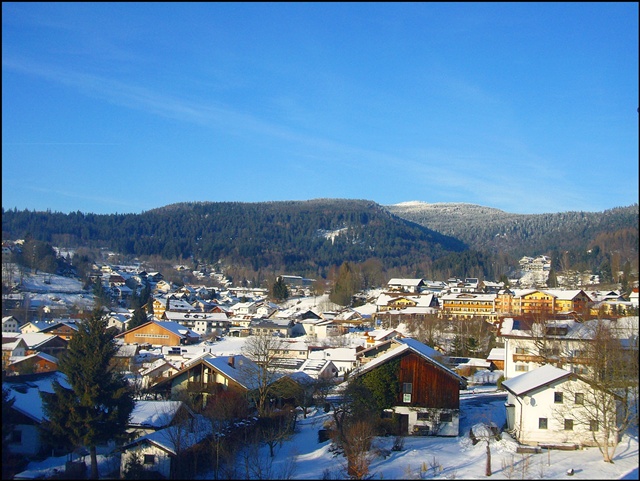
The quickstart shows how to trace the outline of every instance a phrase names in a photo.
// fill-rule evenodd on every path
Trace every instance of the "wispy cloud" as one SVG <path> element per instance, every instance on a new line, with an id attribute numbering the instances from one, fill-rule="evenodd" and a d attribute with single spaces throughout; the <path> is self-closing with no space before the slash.
<path id="1" fill-rule="evenodd" d="M 120 206 L 138 210 L 140 210 L 140 206 L 123 200 L 119 198 L 91 195 L 87 195 L 80 192 L 79 189 L 70 191 L 66 190 L 53 189 L 40 186 L 21 183 L 21 187 L 31 191 L 51 195 L 61 196 L 73 199 L 78 199 L 91 201 L 110 206 Z"/>
<path id="2" fill-rule="evenodd" d="M 366 165 L 368 169 L 402 169 L 414 184 L 422 182 L 426 191 L 430 189 L 458 191 L 462 199 L 470 192 L 474 198 L 494 200 L 491 204 L 517 204 L 524 191 L 531 188 L 522 185 L 521 172 L 499 167 L 501 163 L 517 157 L 521 164 L 524 160 L 530 168 L 528 179 L 534 178 L 539 175 L 546 177 L 550 174 L 545 161 L 531 153 L 520 141 L 511 139 L 503 140 L 505 153 L 496 159 L 481 158 L 465 151 L 462 146 L 445 149 L 393 154 L 363 147 L 349 145 L 322 137 L 306 135 L 252 114 L 209 101 L 198 102 L 119 80 L 42 64 L 14 57 L 4 57 L 3 69 L 38 77 L 76 89 L 85 95 L 101 99 L 107 102 L 154 115 L 205 126 L 240 136 L 247 135 L 259 135 L 286 141 L 290 149 L 298 151 L 298 155 L 313 157 L 316 161 L 327 162 L 355 167 Z M 473 86 L 459 83 L 455 86 L 456 90 L 487 102 L 495 102 Z M 90 198 L 97 201 L 129 206 L 131 205 L 114 199 Z M 56 194 L 81 197 L 76 193 L 55 191 Z M 565 191 L 559 196 L 566 200 L 571 196 Z M 76 143 L 76 145 L 92 145 L 92 143 Z M 75 143 L 61 143 L 58 145 L 72 145 Z"/>

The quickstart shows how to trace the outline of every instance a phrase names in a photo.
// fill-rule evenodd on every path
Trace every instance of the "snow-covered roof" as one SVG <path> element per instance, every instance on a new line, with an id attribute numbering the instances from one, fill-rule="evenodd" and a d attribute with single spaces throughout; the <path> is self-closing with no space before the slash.
<path id="1" fill-rule="evenodd" d="M 328 359 L 334 361 L 356 361 L 356 348 L 326 348 L 328 349 L 314 351 L 310 351 L 308 357 L 310 359 Z"/>
<path id="2" fill-rule="evenodd" d="M 163 428 L 170 424 L 183 403 L 179 401 L 151 400 L 141 400 L 136 402 L 129 421 L 129 426 L 142 427 L 148 427 L 156 429 Z"/>
<path id="3" fill-rule="evenodd" d="M 57 364 L 59 360 L 55 357 L 46 353 L 41 352 L 37 352 L 32 354 L 24 356 L 13 356 L 10 358 L 11 364 L 15 364 L 29 359 L 38 357 L 42 359 L 46 360 L 52 363 Z"/>
<path id="4" fill-rule="evenodd" d="M 554 296 L 560 300 L 572 300 L 576 297 L 581 293 L 588 295 L 583 290 L 577 289 L 572 290 L 554 289 L 544 289 L 543 292 L 550 294 Z"/>
<path id="5" fill-rule="evenodd" d="M 555 338 L 581 340 L 582 339 L 591 339 L 596 332 L 598 323 L 607 323 L 611 328 L 613 334 L 618 336 L 619 339 L 628 339 L 638 335 L 638 316 L 629 316 L 619 318 L 615 320 L 604 319 L 600 320 L 596 319 L 586 320 L 581 322 L 573 319 L 550 320 L 543 323 L 535 323 L 529 320 L 518 319 L 514 318 L 505 318 L 502 323 L 499 334 L 502 336 L 513 337 L 520 337 L 525 339 L 542 335 L 542 332 L 537 332 L 543 327 L 551 327 L 564 328 L 563 333 L 547 334 L 547 337 Z"/>
<path id="6" fill-rule="evenodd" d="M 262 368 L 245 356 L 240 354 L 232 356 L 207 356 L 201 360 L 208 364 L 228 378 L 234 381 L 249 390 L 256 389 L 259 376 L 258 373 Z M 230 365 L 229 360 L 233 356 L 233 366 Z"/>
<path id="7" fill-rule="evenodd" d="M 538 368 L 502 382 L 503 387 L 515 395 L 519 396 L 563 378 L 572 375 L 569 371 L 561 369 L 549 364 L 546 364 Z"/>
<path id="8" fill-rule="evenodd" d="M 416 294 L 402 293 L 401 295 L 393 294 L 383 293 L 378 296 L 375 304 L 378 306 L 387 306 L 391 302 L 398 299 L 407 299 L 416 303 L 416 307 L 429 307 L 433 300 L 434 295 L 433 293 L 423 294 Z"/>
<path id="9" fill-rule="evenodd" d="M 458 379 L 462 382 L 466 382 L 465 379 L 443 364 L 436 360 L 442 357 L 440 353 L 434 349 L 412 338 L 394 339 L 399 343 L 398 347 L 391 349 L 382 355 L 373 359 L 369 362 L 359 367 L 352 372 L 351 376 L 358 376 L 384 363 L 393 358 L 410 351 L 414 352 L 430 362 Z"/>
<path id="10" fill-rule="evenodd" d="M 54 393 L 53 386 L 54 379 L 58 381 L 62 387 L 69 389 L 71 388 L 65 375 L 59 371 L 56 371 L 44 374 L 37 374 L 21 376 L 10 376 L 3 381 L 3 388 L 10 390 L 10 398 L 15 399 L 12 408 L 39 423 L 46 419 L 43 408 L 43 402 L 39 392 Z"/>
<path id="11" fill-rule="evenodd" d="M 181 337 L 193 337 L 198 338 L 201 336 L 194 331 L 174 321 L 151 321 L 160 326 Z"/>
<path id="12" fill-rule="evenodd" d="M 168 427 L 140 437 L 123 447 L 125 448 L 144 443 L 149 443 L 158 446 L 173 455 L 177 455 L 177 449 L 183 450 L 188 449 L 204 439 L 213 432 L 211 421 L 207 420 L 204 416 L 197 415 L 195 421 L 189 427 L 178 425 Z M 175 447 L 179 443 L 179 448 Z"/>
<path id="13" fill-rule="evenodd" d="M 497 361 L 504 361 L 505 359 L 505 348 L 493 348 L 487 357 L 487 360 L 490 361 L 496 360 Z"/>
<path id="14" fill-rule="evenodd" d="M 411 286 L 416 287 L 420 285 L 423 281 L 423 279 L 419 278 L 418 279 L 406 278 L 393 278 L 388 281 L 387 285 L 392 285 Z"/>
<path id="15" fill-rule="evenodd" d="M 45 332 L 30 332 L 26 333 L 20 334 L 20 336 L 24 341 L 29 349 L 37 349 L 41 345 L 48 341 L 57 337 L 59 337 L 54 334 L 49 334 Z"/>

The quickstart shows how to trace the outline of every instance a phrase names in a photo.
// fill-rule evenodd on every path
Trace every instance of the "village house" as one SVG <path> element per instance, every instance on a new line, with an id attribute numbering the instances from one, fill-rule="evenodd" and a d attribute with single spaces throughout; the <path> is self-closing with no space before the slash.
<path id="1" fill-rule="evenodd" d="M 4 371 L 11 362 L 13 358 L 24 357 L 27 349 L 27 345 L 23 339 L 18 337 L 5 337 L 3 332 L 2 347 L 2 368 Z"/>
<path id="2" fill-rule="evenodd" d="M 394 329 L 384 329 L 382 330 L 374 330 L 366 331 L 363 336 L 365 340 L 365 348 L 380 344 L 391 339 L 404 337 L 402 333 Z"/>
<path id="3" fill-rule="evenodd" d="M 283 339 L 279 342 L 274 344 L 273 348 L 269 348 L 269 352 L 275 357 L 280 358 L 299 359 L 306 360 L 308 356 L 309 348 L 306 342 L 296 341 L 293 339 Z"/>
<path id="4" fill-rule="evenodd" d="M 220 334 L 229 330 L 231 323 L 226 313 L 220 312 L 215 313 L 211 312 L 205 313 L 206 312 L 194 311 L 187 312 L 181 311 L 165 311 L 162 316 L 162 320 L 176 322 L 195 331 L 202 336 L 214 334 Z"/>
<path id="5" fill-rule="evenodd" d="M 413 308 L 417 307 L 424 308 L 437 308 L 439 304 L 437 298 L 433 293 L 412 295 L 389 292 L 384 292 L 379 295 L 376 301 L 376 313 L 392 310 L 402 310 L 408 308 Z"/>
<path id="6" fill-rule="evenodd" d="M 131 314 L 118 313 L 112 312 L 107 317 L 107 328 L 113 328 L 120 333 L 126 330 L 129 322 L 131 318 Z"/>
<path id="7" fill-rule="evenodd" d="M 65 320 L 53 321 L 39 331 L 39 332 L 43 333 L 47 333 L 56 335 L 68 341 L 71 340 L 78 330 L 78 327 L 74 319 L 67 319 Z"/>
<path id="8" fill-rule="evenodd" d="M 25 355 L 33 354 L 37 352 L 41 352 L 52 356 L 57 357 L 67 349 L 68 343 L 69 342 L 57 335 L 44 332 L 36 332 L 32 333 L 23 333 L 18 336 L 24 340 L 26 345 Z"/>
<path id="9" fill-rule="evenodd" d="M 179 369 L 176 365 L 163 357 L 154 360 L 154 361 L 143 364 L 142 368 L 138 371 L 141 381 L 141 386 L 143 389 L 147 389 L 155 384 L 163 378 L 167 378 L 176 373 Z"/>
<path id="10" fill-rule="evenodd" d="M 53 393 L 53 381 L 57 380 L 64 388 L 70 388 L 65 375 L 58 371 L 40 373 L 5 377 L 3 381 L 3 389 L 7 389 L 14 401 L 10 408 L 13 428 L 8 440 L 8 448 L 10 452 L 30 457 L 45 453 L 51 453 L 51 447 L 44 440 L 40 428 L 45 418 L 41 393 Z"/>
<path id="11" fill-rule="evenodd" d="M 128 438 L 132 440 L 165 428 L 179 422 L 194 418 L 194 413 L 185 405 L 183 401 L 161 400 L 136 400 L 134 408 L 131 413 L 127 427 Z"/>
<path id="12" fill-rule="evenodd" d="M 25 323 L 20 326 L 20 332 L 24 333 L 39 332 L 43 329 L 50 326 L 52 323 L 45 321 L 37 321 L 29 321 Z"/>
<path id="13" fill-rule="evenodd" d="M 121 477 L 125 479 L 128 467 L 133 459 L 140 459 L 142 468 L 150 479 L 179 479 L 186 474 L 179 471 L 179 461 L 191 456 L 195 448 L 208 437 L 212 434 L 213 430 L 211 422 L 202 416 L 196 416 L 184 423 L 173 424 L 167 427 L 142 436 L 126 444 L 122 448 L 120 471 Z M 186 465 L 192 465 L 192 463 L 182 463 Z"/>
<path id="14" fill-rule="evenodd" d="M 125 344 L 132 344 L 166 346 L 177 346 L 185 344 L 192 344 L 200 341 L 200 336 L 192 330 L 178 323 L 170 321 L 157 321 L 153 320 L 117 335 L 115 339 L 122 339 Z"/>
<path id="15" fill-rule="evenodd" d="M 490 370 L 499 370 L 503 371 L 505 362 L 505 348 L 492 348 L 486 359 L 486 360 L 490 365 Z"/>
<path id="16" fill-rule="evenodd" d="M 556 366 L 577 374 L 586 374 L 592 361 L 584 355 L 584 343 L 593 338 L 598 321 L 609 324 L 621 343 L 621 348 L 629 349 L 632 356 L 637 356 L 638 346 L 638 316 L 600 321 L 596 319 L 581 321 L 570 317 L 537 322 L 529 318 L 505 318 L 500 325 L 497 337 L 504 345 L 504 375 L 507 380 L 540 367 L 552 358 Z"/>
<path id="17" fill-rule="evenodd" d="M 423 279 L 413 279 L 397 278 L 393 278 L 388 281 L 387 286 L 387 291 L 391 291 L 409 293 L 419 293 L 424 285 Z"/>
<path id="18" fill-rule="evenodd" d="M 303 335 L 307 335 L 316 340 L 323 340 L 328 338 L 335 337 L 348 332 L 348 328 L 342 326 L 332 320 L 310 318 L 308 319 L 301 320 L 298 324 L 304 331 Z"/>
<path id="19" fill-rule="evenodd" d="M 181 392 L 189 395 L 194 403 L 199 403 L 204 409 L 206 405 L 208 396 L 213 396 L 220 390 L 231 391 L 248 396 L 250 392 L 257 388 L 258 377 L 262 369 L 250 359 L 243 355 L 238 354 L 229 356 L 221 356 L 205 355 L 186 363 L 179 371 L 166 378 L 160 379 L 153 387 L 153 391 L 161 394 L 166 399 L 176 399 Z"/>
<path id="20" fill-rule="evenodd" d="M 12 332 L 17 333 L 21 332 L 20 327 L 21 324 L 19 320 L 13 316 L 6 316 L 2 318 L 2 332 Z"/>
<path id="21" fill-rule="evenodd" d="M 360 346 L 356 347 L 325 348 L 321 350 L 314 350 L 309 352 L 308 359 L 320 360 L 323 359 L 332 361 L 335 366 L 338 370 L 338 375 L 343 376 L 357 367 L 357 353 L 364 349 Z"/>
<path id="22" fill-rule="evenodd" d="M 15 356 L 10 358 L 10 362 L 6 369 L 7 373 L 14 374 L 27 374 L 49 372 L 58 370 L 58 358 L 42 352 L 36 352 L 22 356 Z"/>
<path id="23" fill-rule="evenodd" d="M 323 379 L 327 380 L 337 378 L 340 372 L 333 362 L 327 359 L 306 359 L 299 368 L 299 370 L 316 380 Z"/>
<path id="24" fill-rule="evenodd" d="M 459 395 L 460 389 L 466 389 L 466 379 L 435 359 L 441 355 L 437 351 L 414 339 L 409 338 L 397 339 L 387 341 L 397 344 L 381 355 L 362 365 L 350 374 L 350 378 L 358 378 L 388 363 L 398 361 L 397 376 L 399 387 L 394 405 L 384 411 L 388 417 L 395 413 L 399 418 L 399 432 L 404 434 L 423 435 L 458 436 L 460 415 Z"/>
<path id="25" fill-rule="evenodd" d="M 600 408 L 595 408 L 591 401 L 597 388 L 569 371 L 547 364 L 502 383 L 502 387 L 509 393 L 506 404 L 507 416 L 507 430 L 522 444 L 544 447 L 555 447 L 560 445 L 587 446 L 596 446 L 594 436 L 600 438 L 604 442 L 603 435 L 608 438 L 611 445 L 617 444 L 618 440 L 616 429 L 617 423 L 617 412 L 613 408 L 609 413 L 602 409 L 602 405 L 615 405 L 617 401 L 613 393 L 600 392 L 597 397 Z M 599 399 L 602 394 L 611 398 L 608 402 Z M 609 427 L 609 434 L 603 431 Z"/>
<path id="26" fill-rule="evenodd" d="M 266 334 L 277 335 L 281 337 L 288 338 L 303 335 L 304 331 L 303 327 L 291 319 L 266 319 L 258 318 L 251 321 L 248 326 L 252 334 Z"/>

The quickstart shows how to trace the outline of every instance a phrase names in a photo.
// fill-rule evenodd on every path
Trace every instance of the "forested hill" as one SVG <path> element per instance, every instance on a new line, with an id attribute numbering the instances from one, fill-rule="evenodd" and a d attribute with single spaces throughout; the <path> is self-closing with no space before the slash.
<path id="1" fill-rule="evenodd" d="M 387 206 L 390 212 L 443 234 L 455 237 L 466 243 L 470 248 L 489 253 L 503 252 L 516 256 L 541 254 L 556 251 L 565 251 L 584 252 L 596 248 L 603 251 L 616 251 L 637 265 L 638 253 L 638 225 L 639 213 L 638 204 L 606 210 L 602 212 L 569 212 L 542 214 L 512 214 L 496 209 L 476 205 L 460 203 L 427 203 L 414 201 Z"/>
<path id="2" fill-rule="evenodd" d="M 137 214 L 119 214 L 101 215 L 77 212 L 68 214 L 59 213 L 7 210 L 2 213 L 3 238 L 16 239 L 27 236 L 59 246 L 77 246 L 108 247 L 119 253 L 139 256 L 158 255 L 167 258 L 194 258 L 202 262 L 213 263 L 219 261 L 249 267 L 256 271 L 262 269 L 313 275 L 325 275 L 327 269 L 344 261 L 363 262 L 371 258 L 379 258 L 386 268 L 426 265 L 448 253 L 466 251 L 466 246 L 460 241 L 398 217 L 376 203 L 364 200 L 316 199 L 317 200 L 251 203 L 229 202 L 204 202 L 175 204 Z"/>

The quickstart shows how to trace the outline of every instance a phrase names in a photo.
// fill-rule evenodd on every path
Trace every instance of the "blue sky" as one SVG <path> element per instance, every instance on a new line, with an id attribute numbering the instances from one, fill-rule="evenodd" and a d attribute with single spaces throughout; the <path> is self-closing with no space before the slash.
<path id="1" fill-rule="evenodd" d="M 638 3 L 630 3 L 179 3 L 2 3 L 2 208 L 103 213 L 140 212 L 182 201 L 230 201 L 253 202 L 323 198 L 369 199 L 383 205 L 408 201 L 473 203 L 516 213 L 596 211 L 638 203 Z"/>

